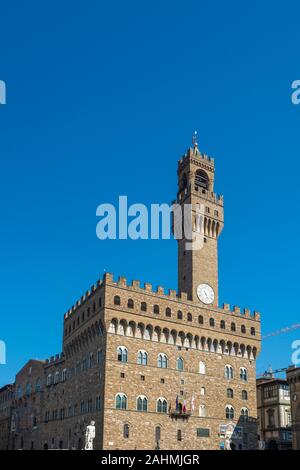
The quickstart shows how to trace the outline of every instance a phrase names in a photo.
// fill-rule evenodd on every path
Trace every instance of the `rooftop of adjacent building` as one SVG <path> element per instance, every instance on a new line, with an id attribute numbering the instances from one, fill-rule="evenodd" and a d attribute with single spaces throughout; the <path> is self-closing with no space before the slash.
<path id="1" fill-rule="evenodd" d="M 257 388 L 258 387 L 259 387 L 267 385 L 287 385 L 288 383 L 286 379 L 273 377 L 271 376 L 267 376 L 263 377 L 258 377 L 256 381 Z"/>
<path id="2" fill-rule="evenodd" d="M 12 390 L 14 386 L 14 384 L 13 384 L 9 383 L 11 384 L 7 384 L 0 388 L 0 394 L 7 391 L 8 390 Z"/>

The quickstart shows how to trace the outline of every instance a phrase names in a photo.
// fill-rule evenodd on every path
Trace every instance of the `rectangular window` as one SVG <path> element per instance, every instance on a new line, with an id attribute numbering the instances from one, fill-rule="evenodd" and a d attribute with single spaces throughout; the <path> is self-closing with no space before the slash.
<path id="1" fill-rule="evenodd" d="M 97 360 L 98 364 L 101 364 L 102 362 L 102 350 L 98 350 L 97 353 Z"/>
<path id="2" fill-rule="evenodd" d="M 101 398 L 102 397 L 98 396 L 96 398 L 96 409 L 97 411 L 101 410 Z"/>

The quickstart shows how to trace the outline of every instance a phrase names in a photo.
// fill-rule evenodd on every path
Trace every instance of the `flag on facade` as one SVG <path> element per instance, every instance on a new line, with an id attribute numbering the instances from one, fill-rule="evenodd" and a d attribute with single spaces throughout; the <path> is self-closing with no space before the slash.
<path id="1" fill-rule="evenodd" d="M 178 411 L 179 405 L 178 395 L 177 394 L 176 400 L 175 404 L 176 402 L 176 411 Z"/>

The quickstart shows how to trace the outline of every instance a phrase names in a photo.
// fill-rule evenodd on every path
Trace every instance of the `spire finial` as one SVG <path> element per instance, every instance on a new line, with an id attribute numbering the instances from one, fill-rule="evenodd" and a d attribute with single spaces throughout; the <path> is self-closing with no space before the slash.
<path id="1" fill-rule="evenodd" d="M 192 142 L 195 150 L 198 146 L 197 135 L 197 131 L 194 131 L 192 139 Z"/>

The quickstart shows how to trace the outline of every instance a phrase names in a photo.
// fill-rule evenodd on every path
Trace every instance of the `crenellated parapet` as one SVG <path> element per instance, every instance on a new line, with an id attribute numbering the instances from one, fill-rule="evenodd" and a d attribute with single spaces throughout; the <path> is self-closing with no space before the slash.
<path id="1" fill-rule="evenodd" d="M 200 307 L 199 302 L 196 303 L 188 299 L 187 293 L 181 292 L 177 292 L 176 290 L 168 289 L 166 294 L 165 287 L 159 286 L 153 288 L 152 284 L 148 283 L 144 283 L 144 286 L 141 286 L 141 282 L 138 280 L 134 280 L 130 283 L 127 283 L 127 279 L 121 275 L 116 282 L 112 273 L 105 273 L 103 281 L 108 284 L 109 284 L 125 288 L 130 291 L 136 291 L 140 293 L 144 291 L 153 295 L 161 298 L 184 302 L 192 306 Z M 216 310 L 234 315 L 242 316 L 244 318 L 260 320 L 260 313 L 256 311 L 252 311 L 248 308 L 241 308 L 235 305 L 231 308 L 230 304 L 225 303 L 220 307 L 216 308 L 209 306 L 210 307 L 201 306 L 202 309 Z"/>
<path id="2" fill-rule="evenodd" d="M 191 146 L 178 162 L 178 169 L 182 168 L 182 166 L 184 166 L 187 161 L 191 161 L 191 159 L 195 159 L 196 162 L 200 162 L 204 165 L 205 165 L 209 166 L 210 171 L 214 171 L 214 158 L 210 157 L 206 154 L 202 152 L 197 148 L 199 147 L 191 148 Z"/>
<path id="3" fill-rule="evenodd" d="M 98 291 L 103 285 L 103 280 L 99 280 L 94 284 L 93 284 L 89 290 L 83 295 L 82 295 L 80 299 L 75 302 L 70 309 L 66 312 L 64 316 L 65 320 L 69 318 L 75 312 L 81 307 L 89 300 L 92 298 L 96 291 Z"/>
<path id="4" fill-rule="evenodd" d="M 129 284 L 126 277 L 120 275 L 116 281 L 112 273 L 106 272 L 101 280 L 99 280 L 65 313 L 65 320 L 72 316 L 79 308 L 83 306 L 85 302 L 92 299 L 94 294 L 99 291 L 100 288 L 107 286 L 114 286 L 118 288 L 126 290 L 129 293 L 144 294 L 162 300 L 177 302 L 184 304 L 188 307 L 193 307 L 203 311 L 213 311 L 226 314 L 230 314 L 232 316 L 251 320 L 260 321 L 260 314 L 257 310 L 252 311 L 248 308 L 241 308 L 235 305 L 231 307 L 229 303 L 225 303 L 220 307 L 216 307 L 200 305 L 198 301 L 196 302 L 190 300 L 185 292 L 178 292 L 172 288 L 167 290 L 161 286 L 154 288 L 152 284 L 146 282 L 142 285 L 141 280 L 132 280 Z"/>
<path id="5" fill-rule="evenodd" d="M 50 358 L 45 359 L 45 361 L 44 361 L 46 366 L 49 365 L 53 365 L 58 364 L 65 359 L 65 356 L 63 352 L 62 352 L 55 355 L 50 357 Z"/>

